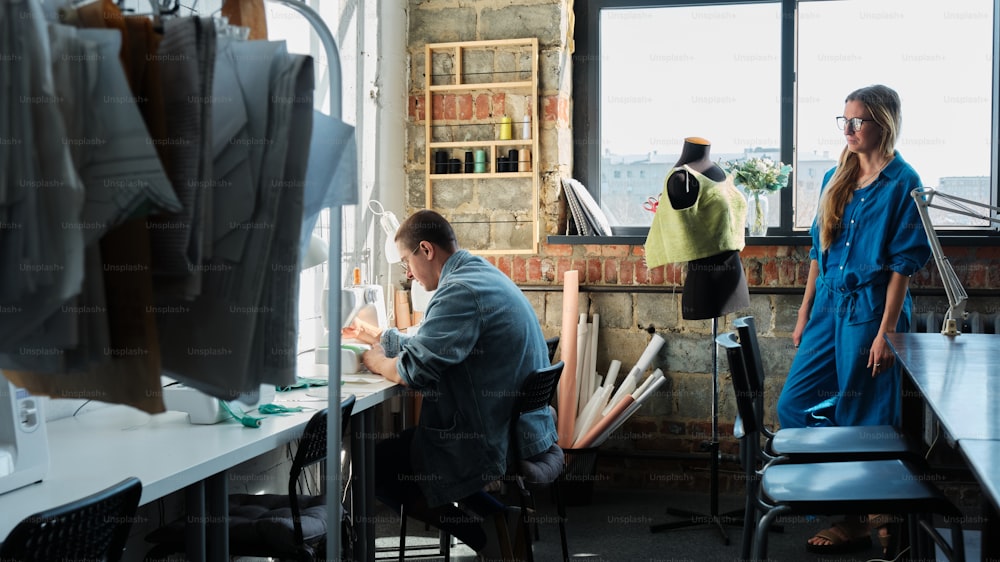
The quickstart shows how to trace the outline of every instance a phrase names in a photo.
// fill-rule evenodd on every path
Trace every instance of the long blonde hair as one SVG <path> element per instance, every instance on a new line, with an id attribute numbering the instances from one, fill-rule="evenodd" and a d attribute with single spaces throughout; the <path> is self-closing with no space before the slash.
<path id="1" fill-rule="evenodd" d="M 821 249 L 825 251 L 830 247 L 842 226 L 844 209 L 851 200 L 856 186 L 854 179 L 860 166 L 859 157 L 845 146 L 839 158 L 837 167 L 820 201 L 817 221 L 819 229 Z M 899 95 L 892 89 L 883 85 L 874 85 L 858 89 L 848 95 L 844 102 L 856 101 L 861 102 L 870 113 L 882 132 L 879 146 L 879 150 L 886 160 L 892 157 L 901 124 L 901 105 Z"/>

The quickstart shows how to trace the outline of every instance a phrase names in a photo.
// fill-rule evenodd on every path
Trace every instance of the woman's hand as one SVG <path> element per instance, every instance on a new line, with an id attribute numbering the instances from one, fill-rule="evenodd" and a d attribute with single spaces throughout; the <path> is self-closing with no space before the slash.
<path id="1" fill-rule="evenodd" d="M 809 315 L 809 310 L 804 306 L 799 308 L 796 324 L 792 334 L 793 344 L 795 348 L 799 347 L 804 329 L 808 321 Z"/>
<path id="2" fill-rule="evenodd" d="M 873 342 L 870 349 L 867 367 L 872 369 L 872 378 L 892 367 L 895 361 L 895 357 L 890 348 L 885 338 L 885 334 L 880 331 Z"/>

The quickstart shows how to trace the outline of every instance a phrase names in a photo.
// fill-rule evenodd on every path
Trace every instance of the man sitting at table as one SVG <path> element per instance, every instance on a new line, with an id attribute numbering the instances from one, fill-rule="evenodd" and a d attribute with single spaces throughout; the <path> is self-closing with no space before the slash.
<path id="1" fill-rule="evenodd" d="M 550 365 L 546 343 L 533 307 L 514 283 L 491 263 L 460 248 L 449 221 L 434 211 L 424 210 L 414 213 L 399 226 L 395 239 L 406 275 L 433 293 L 418 333 L 410 336 L 391 328 L 380 334 L 376 345 L 361 357 L 368 370 L 420 392 L 423 398 L 418 425 L 376 446 L 375 471 L 376 494 L 380 500 L 396 508 L 405 503 L 410 515 L 449 532 L 476 551 L 495 550 L 480 523 L 452 503 L 472 495 L 505 473 L 510 422 L 516 394 L 531 371 Z M 553 418 L 547 410 L 520 417 L 521 455 L 525 459 L 546 451 L 558 440 Z"/>

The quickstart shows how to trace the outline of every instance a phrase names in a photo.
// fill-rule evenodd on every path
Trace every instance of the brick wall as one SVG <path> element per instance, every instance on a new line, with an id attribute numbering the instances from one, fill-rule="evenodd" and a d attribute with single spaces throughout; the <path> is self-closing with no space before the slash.
<path id="1" fill-rule="evenodd" d="M 521 284 L 538 313 L 547 335 L 559 335 L 563 297 L 559 287 L 563 273 L 571 268 L 581 271 L 580 313 L 600 314 L 598 373 L 604 374 L 612 359 L 619 359 L 626 371 L 640 356 L 653 329 L 667 341 L 650 368 L 661 368 L 669 379 L 666 385 L 602 447 L 597 481 L 605 485 L 664 487 L 705 490 L 708 485 L 705 457 L 697 458 L 702 443 L 711 437 L 712 321 L 682 319 L 680 301 L 685 275 L 683 263 L 647 269 L 642 261 L 642 246 L 543 245 L 539 256 L 490 258 L 498 267 Z M 781 246 L 748 246 L 740 253 L 751 292 L 750 306 L 718 320 L 718 332 L 727 331 L 736 317 L 752 314 L 756 320 L 767 378 L 765 400 L 770 424 L 777 425 L 773 409 L 794 355 L 791 336 L 808 270 L 808 248 Z M 1000 264 L 994 248 L 944 248 L 966 288 L 972 295 L 967 310 L 990 316 L 985 329 L 1000 333 L 1000 296 L 991 296 L 1000 285 L 996 277 Z M 732 433 L 735 405 L 724 358 L 719 358 L 719 437 L 724 457 L 722 491 L 739 492 L 743 486 L 735 459 L 738 449 Z M 933 262 L 912 278 L 915 323 L 930 311 L 942 315 L 948 306 Z"/>
<path id="2" fill-rule="evenodd" d="M 565 223 L 565 208 L 558 181 L 572 169 L 572 148 L 570 75 L 573 58 L 569 51 L 570 19 L 567 0 L 482 0 L 474 2 L 451 0 L 411 0 L 409 38 L 410 71 L 407 173 L 408 211 L 424 207 L 424 172 L 423 51 L 425 43 L 538 36 L 540 45 L 541 153 L 534 164 L 541 167 L 542 183 L 540 202 L 543 242 L 537 256 L 486 256 L 526 291 L 548 336 L 559 335 L 562 315 L 562 281 L 565 271 L 580 270 L 580 313 L 600 314 L 597 372 L 604 374 L 613 358 L 621 361 L 626 372 L 641 355 L 653 330 L 666 338 L 666 344 L 652 364 L 666 373 L 669 383 L 603 446 L 595 479 L 603 484 L 707 490 L 706 459 L 693 454 L 711 434 L 713 322 L 681 319 L 680 299 L 685 273 L 684 264 L 671 264 L 651 269 L 645 267 L 642 246 L 614 245 L 545 245 L 544 234 L 558 234 Z M 736 316 L 754 315 L 761 338 L 765 368 L 769 376 L 765 397 L 771 412 L 794 353 L 790 338 L 808 271 L 808 248 L 799 246 L 748 246 L 741 254 L 751 295 L 749 308 L 718 320 L 718 331 L 726 331 Z M 1000 288 L 1000 248 L 946 248 L 956 270 L 970 292 Z M 731 432 L 735 409 L 723 357 L 720 361 L 719 429 L 722 454 L 735 456 L 738 450 Z M 913 278 L 912 285 L 917 293 L 940 287 L 940 279 L 932 263 Z M 729 456 L 723 464 L 723 491 L 742 491 L 738 465 Z M 942 295 L 916 297 L 915 312 L 944 311 L 947 305 Z M 482 103 L 496 104 L 498 100 L 455 100 L 456 119 L 462 111 L 474 118 Z M 976 297 L 969 309 L 991 314 L 1000 311 L 997 299 Z"/>

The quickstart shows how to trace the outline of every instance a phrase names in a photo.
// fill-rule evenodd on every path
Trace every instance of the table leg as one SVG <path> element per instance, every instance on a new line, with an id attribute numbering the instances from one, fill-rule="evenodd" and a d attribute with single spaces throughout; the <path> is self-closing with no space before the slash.
<path id="1" fill-rule="evenodd" d="M 185 488 L 185 548 L 187 559 L 193 562 L 206 562 L 206 529 L 205 525 L 206 517 L 205 490 L 203 482 L 199 481 Z"/>
<path id="2" fill-rule="evenodd" d="M 1000 514 L 988 497 L 982 497 L 982 512 L 984 519 L 981 532 L 981 562 L 995 562 L 1000 560 L 1000 541 L 996 540 L 996 537 L 1000 536 Z"/>
<path id="3" fill-rule="evenodd" d="M 205 489 L 207 554 L 209 560 L 218 560 L 222 561 L 229 560 L 228 494 L 228 487 L 227 472 L 223 471 L 206 479 Z"/>
<path id="4" fill-rule="evenodd" d="M 353 473 L 357 484 L 354 489 L 355 530 L 357 534 L 356 559 L 363 562 L 371 562 L 375 560 L 375 525 L 374 514 L 375 498 L 373 473 L 375 440 L 371 437 L 374 426 L 374 409 L 370 408 L 353 417 L 352 445 Z"/>

